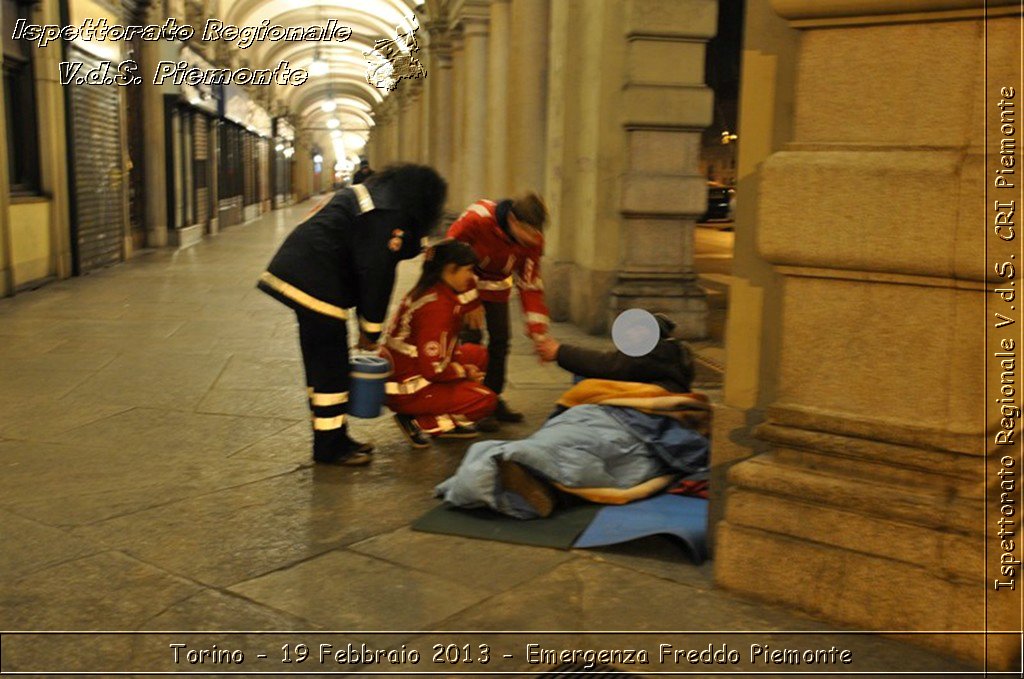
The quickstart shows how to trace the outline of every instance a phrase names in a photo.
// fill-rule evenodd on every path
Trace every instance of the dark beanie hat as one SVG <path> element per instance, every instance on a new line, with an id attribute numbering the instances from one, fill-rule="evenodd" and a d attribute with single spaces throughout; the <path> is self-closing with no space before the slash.
<path id="1" fill-rule="evenodd" d="M 659 312 L 654 314 L 653 314 L 658 324 L 661 338 L 667 338 L 671 337 L 673 332 L 677 326 L 676 323 L 663 313 Z"/>

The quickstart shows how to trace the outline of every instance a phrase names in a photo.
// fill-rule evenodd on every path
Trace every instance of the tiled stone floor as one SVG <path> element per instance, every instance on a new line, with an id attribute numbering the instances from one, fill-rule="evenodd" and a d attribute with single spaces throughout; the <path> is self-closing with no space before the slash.
<path id="1" fill-rule="evenodd" d="M 246 648 L 246 664 L 213 670 L 359 670 L 358 666 L 280 664 L 283 643 L 349 642 L 421 649 L 423 660 L 414 670 L 458 674 L 458 667 L 430 664 L 433 642 L 488 643 L 495 649 L 491 665 L 463 665 L 463 670 L 544 670 L 545 664 L 528 664 L 523 645 L 533 641 L 560 648 L 654 648 L 663 641 L 698 649 L 724 644 L 745 650 L 736 670 L 751 667 L 746 649 L 754 642 L 801 648 L 853 647 L 856 671 L 959 670 L 963 665 L 890 639 L 824 633 L 830 625 L 714 590 L 709 565 L 693 566 L 676 544 L 655 538 L 607 550 L 560 551 L 412 532 L 409 523 L 436 504 L 430 489 L 457 466 L 466 445 L 441 443 L 426 451 L 410 451 L 388 417 L 355 423 L 355 435 L 375 441 L 380 452 L 372 466 L 361 469 L 311 467 L 303 374 L 292 313 L 255 289 L 254 281 L 277 245 L 310 207 L 303 204 L 230 229 L 186 251 L 145 253 L 120 266 L 0 301 L 0 630 L 206 631 L 198 635 L 3 636 L 3 671 L 180 671 L 212 668 L 172 663 L 167 644 L 186 639 L 192 647 Z M 539 366 L 517 331 L 508 399 L 530 415 L 527 424 L 506 429 L 505 436 L 522 436 L 538 425 L 570 378 L 556 368 Z M 304 631 L 291 635 L 226 637 L 215 630 Z M 555 334 L 591 344 L 604 342 L 560 325 Z M 396 292 L 409 288 L 416 265 L 404 265 Z M 524 635 L 468 634 L 475 630 L 524 631 Z M 259 647 L 271 648 L 270 660 L 254 660 Z M 691 631 L 689 635 L 642 634 L 658 630 Z M 791 630 L 814 630 L 815 636 L 779 635 Z M 619 636 L 596 636 L 600 630 L 633 631 Z M 750 638 L 717 632 L 757 630 Z M 702 665 L 666 668 L 699 671 Z M 370 632 L 397 631 L 386 639 Z"/>

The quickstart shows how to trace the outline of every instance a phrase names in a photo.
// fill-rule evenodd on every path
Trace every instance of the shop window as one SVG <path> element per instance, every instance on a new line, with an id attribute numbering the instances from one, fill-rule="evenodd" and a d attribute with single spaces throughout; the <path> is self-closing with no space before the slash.
<path id="1" fill-rule="evenodd" d="M 18 0 L 2 0 L 3 32 L 3 92 L 6 116 L 5 127 L 7 144 L 9 181 L 12 195 L 39 193 L 39 154 L 37 128 L 37 112 L 32 63 L 32 47 L 29 41 L 12 39 L 14 24 L 17 19 L 31 21 L 29 4 Z"/>

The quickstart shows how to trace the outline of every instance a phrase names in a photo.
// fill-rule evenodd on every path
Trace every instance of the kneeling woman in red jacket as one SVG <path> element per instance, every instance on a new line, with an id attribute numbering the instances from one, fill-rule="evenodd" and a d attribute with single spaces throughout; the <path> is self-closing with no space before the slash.
<path id="1" fill-rule="evenodd" d="M 429 446 L 430 437 L 449 438 L 470 438 L 478 435 L 474 423 L 491 414 L 497 405 L 497 394 L 481 384 L 487 364 L 487 353 L 484 347 L 472 344 L 459 345 L 458 338 L 466 305 L 476 299 L 474 267 L 478 259 L 470 246 L 451 238 L 431 246 L 425 253 L 422 274 L 416 285 L 402 301 L 383 341 L 382 354 L 392 362 L 393 376 L 387 386 L 387 406 L 396 413 L 395 420 L 415 448 Z"/>

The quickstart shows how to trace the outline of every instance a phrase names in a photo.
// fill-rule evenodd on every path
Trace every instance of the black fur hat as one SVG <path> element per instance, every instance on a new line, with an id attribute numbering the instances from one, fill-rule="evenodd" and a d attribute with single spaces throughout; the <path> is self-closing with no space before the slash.
<path id="1" fill-rule="evenodd" d="M 413 164 L 390 165 L 366 180 L 366 184 L 370 189 L 383 191 L 400 206 L 410 225 L 416 239 L 425 236 L 435 228 L 443 213 L 447 191 L 447 183 L 435 169 L 429 166 Z"/>

